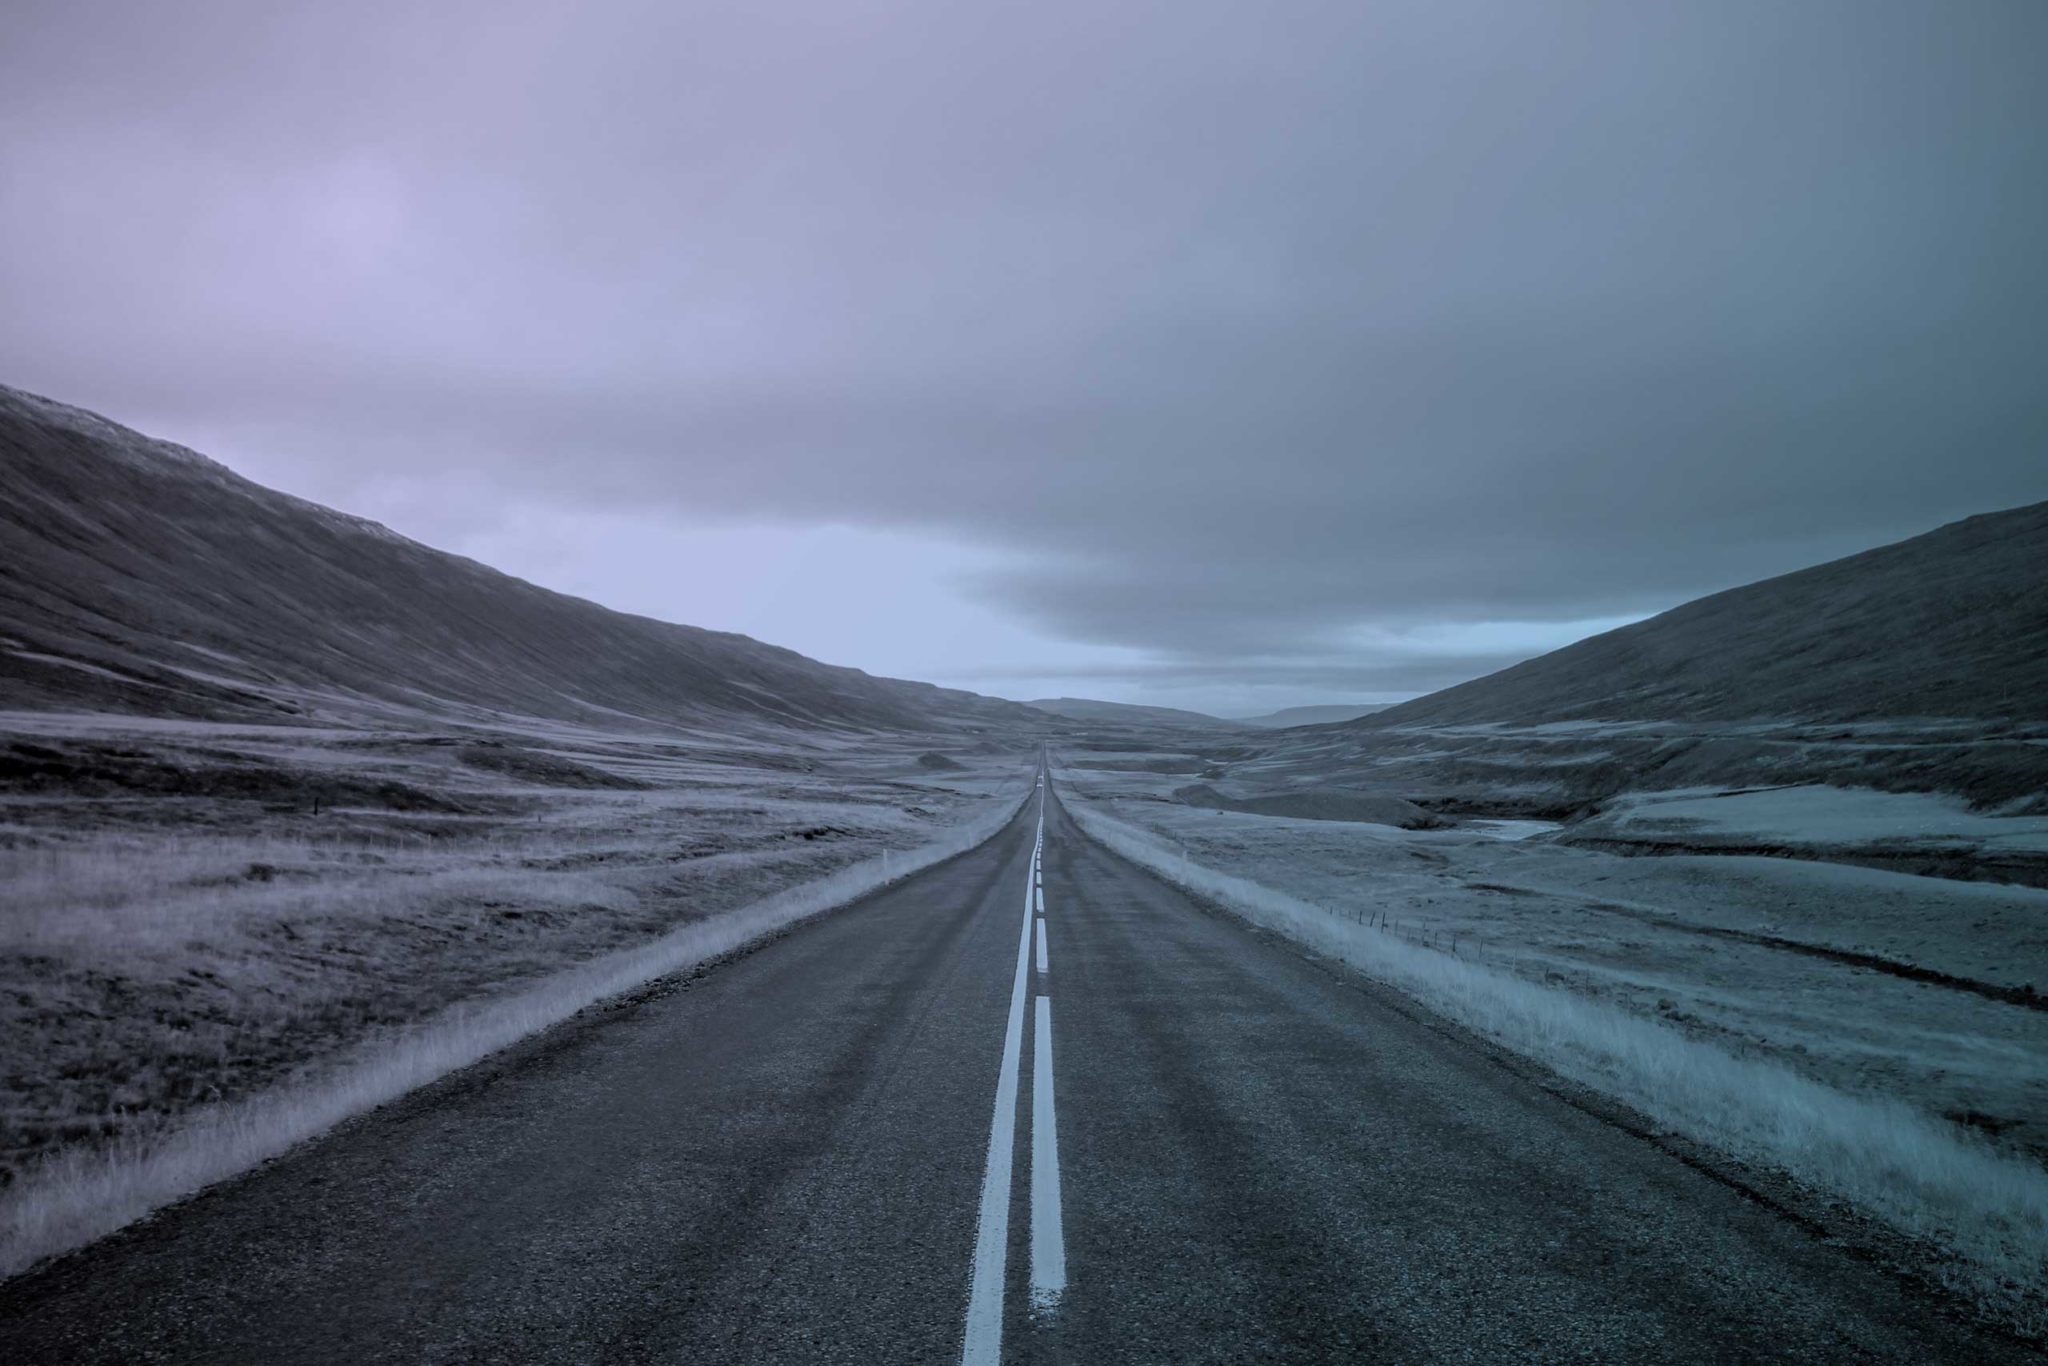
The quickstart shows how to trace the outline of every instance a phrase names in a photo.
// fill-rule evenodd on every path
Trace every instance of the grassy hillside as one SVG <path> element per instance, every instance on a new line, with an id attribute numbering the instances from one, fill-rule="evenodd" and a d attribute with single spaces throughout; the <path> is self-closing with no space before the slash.
<path id="1" fill-rule="evenodd" d="M 1489 723 L 1527 724 L 1588 719 L 1706 722 L 1756 719 L 1846 722 L 1899 717 L 2048 720 L 2048 502 L 1970 518 L 1899 543 L 1693 601 L 1654 618 L 1595 637 L 1480 679 L 1419 698 L 1355 723 L 1363 727 Z"/>
<path id="2" fill-rule="evenodd" d="M 1190 727 L 1201 729 L 1230 729 L 1240 724 L 1203 713 L 1183 709 L 1063 697 L 1033 700 L 1025 704 L 1037 710 L 1079 721 L 1115 725 Z"/>
<path id="3" fill-rule="evenodd" d="M 602 725 L 725 726 L 752 721 L 811 727 L 971 728 L 1032 722 L 1033 713 L 1016 704 L 830 666 L 749 638 L 618 613 L 413 542 L 378 525 L 263 488 L 184 448 L 151 439 L 79 410 L 0 386 L 0 708 L 81 709 L 222 719 L 320 719 L 397 710 L 492 719 L 506 714 Z"/>
<path id="4" fill-rule="evenodd" d="M 1299 726 L 1341 723 L 1386 710 L 1393 704 L 1332 704 L 1297 706 L 1259 715 L 1235 718 L 1244 724 L 1275 729 Z"/>

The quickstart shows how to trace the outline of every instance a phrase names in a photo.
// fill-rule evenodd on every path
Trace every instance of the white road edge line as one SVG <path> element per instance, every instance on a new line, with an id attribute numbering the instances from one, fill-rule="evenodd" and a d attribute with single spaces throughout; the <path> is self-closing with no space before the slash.
<path id="1" fill-rule="evenodd" d="M 1016 971 L 995 1098 L 973 1258 L 961 1366 L 1000 1366 L 1003 1325 L 1004 1287 L 1023 1018 L 1032 943 L 1032 895 L 1034 878 L 1027 886 Z M 1043 789 L 1036 840 L 1043 844 Z"/>
<path id="2" fill-rule="evenodd" d="M 1058 1310 L 1067 1285 L 1054 1095 L 1050 999 L 1041 993 L 1036 1001 L 1033 1090 L 1033 1129 L 1031 1167 L 1031 1244 L 1030 1303 L 1035 1314 L 1049 1314 Z M 1040 922 L 1041 969 L 1043 965 L 1043 922 Z"/>

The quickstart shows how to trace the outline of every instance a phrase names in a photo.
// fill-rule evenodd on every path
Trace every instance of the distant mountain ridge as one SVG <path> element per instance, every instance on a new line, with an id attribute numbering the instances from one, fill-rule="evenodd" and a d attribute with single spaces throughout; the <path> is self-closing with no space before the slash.
<path id="1" fill-rule="evenodd" d="M 140 435 L 98 415 L 0 385 L 0 708 L 95 709 L 220 719 L 290 719 L 365 708 L 524 716 L 616 726 L 621 719 L 679 728 L 747 722 L 814 727 L 965 729 L 1035 724 L 1040 718 L 1020 704 L 825 664 L 751 638 L 616 612 L 414 542 L 377 524 L 263 487 L 186 448 Z"/>
<path id="2" fill-rule="evenodd" d="M 1232 718 L 1244 724 L 1269 728 L 1285 728 L 1297 726 L 1343 723 L 1386 710 L 1394 704 L 1381 703 L 1377 704 L 1327 704 L 1290 707 L 1259 715 Z"/>
<path id="3" fill-rule="evenodd" d="M 1081 698 L 1062 697 L 1027 701 L 1024 705 L 1070 719 L 1103 723 L 1160 725 L 1209 729 L 1238 727 L 1241 723 L 1190 710 L 1139 704 L 1120 703 Z"/>
<path id="4" fill-rule="evenodd" d="M 1352 723 L 1352 728 L 1379 729 L 1408 725 L 1537 724 L 1580 720 L 1721 722 L 1757 719 L 1824 722 L 1901 718 L 2048 720 L 2048 501 L 1968 518 L 1901 542 L 1695 600 L 1654 617 L 1583 641 L 1473 681 L 1438 691 Z"/>

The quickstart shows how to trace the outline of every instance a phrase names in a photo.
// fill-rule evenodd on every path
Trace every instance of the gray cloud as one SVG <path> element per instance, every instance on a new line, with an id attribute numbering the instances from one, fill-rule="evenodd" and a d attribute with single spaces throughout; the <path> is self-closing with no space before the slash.
<path id="1" fill-rule="evenodd" d="M 6 379 L 266 456 L 296 487 L 346 503 L 357 481 L 434 468 L 519 503 L 892 528 L 1003 549 L 1003 566 L 963 578 L 960 591 L 1056 640 L 1140 651 L 1133 678 L 1382 691 L 1433 686 L 1512 657 L 1495 649 L 1409 658 L 1387 636 L 1423 623 L 1566 622 L 1631 614 L 2047 493 L 2048 111 L 2037 69 L 2048 13 L 2034 3 L 1399 5 L 575 5 L 516 0 L 487 6 L 17 5 L 0 58 L 0 361 Z"/>

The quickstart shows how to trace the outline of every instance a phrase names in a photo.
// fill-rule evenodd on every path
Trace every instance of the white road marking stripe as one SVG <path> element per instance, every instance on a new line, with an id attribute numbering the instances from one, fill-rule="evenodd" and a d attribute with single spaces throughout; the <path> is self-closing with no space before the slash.
<path id="1" fill-rule="evenodd" d="M 1037 942 L 1036 965 L 1038 973 L 1042 975 L 1048 973 L 1046 930 L 1045 922 L 1041 919 L 1037 921 Z"/>
<path id="2" fill-rule="evenodd" d="M 1036 890 L 1035 898 L 1036 908 L 1040 914 L 1044 913 L 1045 907 L 1043 886 L 1039 886 Z"/>
<path id="3" fill-rule="evenodd" d="M 1033 1129 L 1031 1167 L 1031 1261 L 1030 1284 L 1031 1307 L 1036 1314 L 1057 1311 L 1067 1285 L 1054 1095 L 1050 1000 L 1042 994 L 1036 1000 L 1033 1089 Z M 1041 969 L 1043 943 L 1041 922 Z"/>
<path id="4" fill-rule="evenodd" d="M 1003 1295 L 1024 1005 L 1032 942 L 1032 885 L 1027 885 L 1018 959 L 993 1110 L 989 1147 L 980 1204 L 978 1232 L 973 1257 L 962 1357 L 963 1366 L 999 1366 L 1003 1325 Z M 1038 826 L 1042 840 L 1043 797 Z"/>

